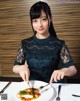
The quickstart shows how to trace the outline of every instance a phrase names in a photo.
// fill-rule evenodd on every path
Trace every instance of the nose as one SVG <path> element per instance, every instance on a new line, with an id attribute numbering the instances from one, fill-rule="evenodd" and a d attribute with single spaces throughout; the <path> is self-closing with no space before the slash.
<path id="1" fill-rule="evenodd" d="M 42 21 L 40 19 L 38 22 L 38 26 L 40 27 L 43 26 Z"/>

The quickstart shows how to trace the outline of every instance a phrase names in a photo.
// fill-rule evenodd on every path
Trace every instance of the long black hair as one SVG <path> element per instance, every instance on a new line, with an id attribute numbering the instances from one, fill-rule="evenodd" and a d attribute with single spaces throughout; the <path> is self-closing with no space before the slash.
<path id="1" fill-rule="evenodd" d="M 32 20 L 40 17 L 42 9 L 44 12 L 45 12 L 47 19 L 49 15 L 50 19 L 52 17 L 50 8 L 48 4 L 44 2 L 40 1 L 32 5 L 31 9 L 30 10 L 30 14 L 31 24 L 32 26 Z M 50 35 L 56 37 L 57 38 L 56 32 L 55 32 L 52 21 L 50 22 L 49 31 Z M 34 32 L 35 35 L 36 33 L 33 28 L 33 25 L 32 28 Z"/>

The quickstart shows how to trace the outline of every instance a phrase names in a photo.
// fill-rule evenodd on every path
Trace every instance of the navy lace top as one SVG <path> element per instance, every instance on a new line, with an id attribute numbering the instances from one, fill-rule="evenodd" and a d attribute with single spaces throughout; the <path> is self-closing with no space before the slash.
<path id="1" fill-rule="evenodd" d="M 73 62 L 68 49 L 64 41 L 53 37 L 54 36 L 49 36 L 48 38 L 44 39 L 39 39 L 35 36 L 33 36 L 27 39 L 22 40 L 19 48 L 15 63 L 15 65 L 21 65 L 25 63 L 26 60 L 28 65 L 28 66 L 30 70 L 30 79 L 33 80 L 39 80 L 47 82 L 49 82 L 51 75 L 54 70 L 58 69 L 59 62 L 61 64 L 61 68 L 69 67 L 69 66 L 73 65 Z"/>

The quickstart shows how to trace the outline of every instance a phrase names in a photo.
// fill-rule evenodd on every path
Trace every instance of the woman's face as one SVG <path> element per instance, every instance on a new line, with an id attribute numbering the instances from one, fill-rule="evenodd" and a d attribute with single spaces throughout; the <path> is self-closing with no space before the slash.
<path id="1" fill-rule="evenodd" d="M 32 20 L 32 24 L 33 28 L 37 33 L 35 34 L 42 34 L 43 35 L 49 33 L 48 31 L 50 23 L 50 18 L 47 18 L 45 13 L 42 11 L 41 14 L 42 15 L 38 18 Z"/>

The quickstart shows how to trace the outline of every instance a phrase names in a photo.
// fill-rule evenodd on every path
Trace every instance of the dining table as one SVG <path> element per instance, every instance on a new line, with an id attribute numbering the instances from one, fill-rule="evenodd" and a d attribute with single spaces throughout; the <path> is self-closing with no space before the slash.
<path id="1" fill-rule="evenodd" d="M 75 82 L 75 84 L 69 83 L 53 83 L 50 85 L 54 88 L 54 92 L 51 93 L 55 93 L 53 95 L 55 96 L 51 98 L 53 99 L 48 100 L 51 101 L 56 101 L 56 98 L 58 94 L 58 86 L 61 85 L 61 89 L 60 93 L 59 97 L 60 95 L 60 101 L 80 101 L 80 84 L 76 84 Z M 5 89 L 3 93 L 0 94 L 0 101 L 18 101 L 16 100 L 15 99 L 16 95 L 15 92 L 16 94 L 16 89 L 19 87 L 21 82 L 24 82 L 22 81 L 20 82 L 11 82 L 11 84 Z M 8 84 L 8 80 L 7 82 L 3 81 L 0 81 L 0 91 Z M 51 95 L 50 94 L 50 93 L 46 95 L 47 96 Z M 74 95 L 79 95 L 77 96 L 72 96 Z"/>

